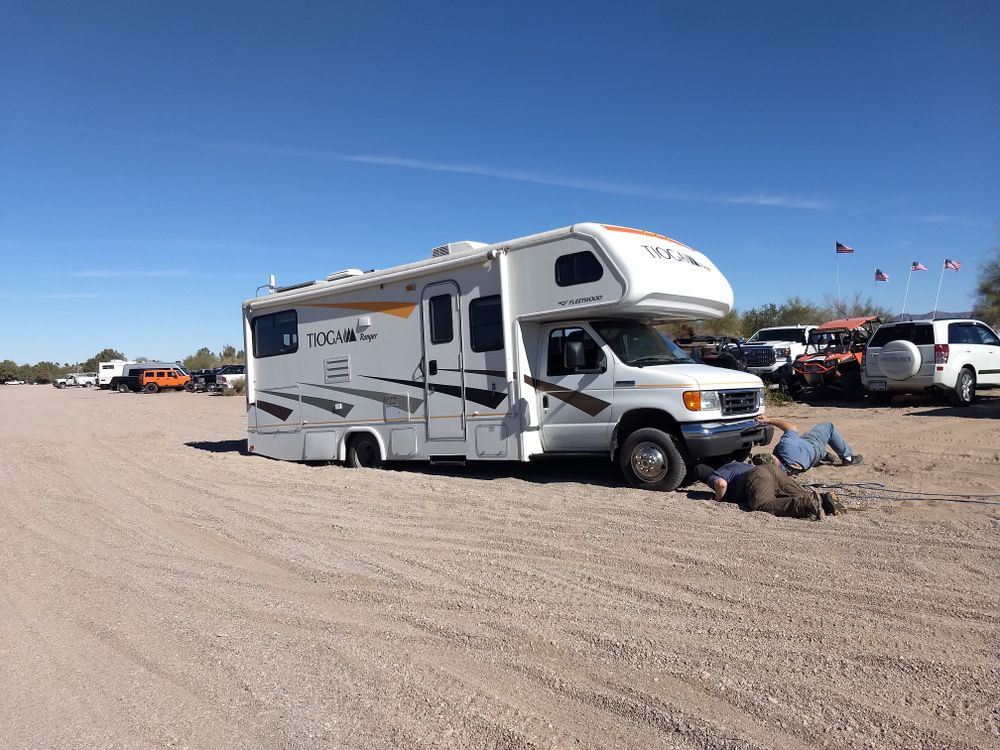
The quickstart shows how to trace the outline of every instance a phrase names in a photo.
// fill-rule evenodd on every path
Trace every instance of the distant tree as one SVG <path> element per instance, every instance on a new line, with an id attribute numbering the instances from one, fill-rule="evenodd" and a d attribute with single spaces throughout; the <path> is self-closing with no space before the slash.
<path id="1" fill-rule="evenodd" d="M 62 374 L 61 372 L 62 368 L 56 363 L 47 361 L 43 361 L 37 363 L 31 367 L 31 373 L 30 380 L 34 382 L 43 383 L 51 383 L 57 377 Z"/>
<path id="2" fill-rule="evenodd" d="M 81 369 L 87 372 L 96 372 L 100 362 L 113 360 L 117 359 L 121 360 L 125 359 L 125 355 L 115 349 L 106 348 L 89 359 L 82 364 Z"/>
<path id="3" fill-rule="evenodd" d="M 227 345 L 222 348 L 221 359 L 222 364 L 242 364 L 245 360 L 244 353 L 242 350 L 238 351 L 234 345 Z"/>
<path id="4" fill-rule="evenodd" d="M 825 309 L 820 309 L 821 315 L 825 321 L 840 318 L 859 317 L 875 315 L 883 321 L 891 320 L 893 316 L 892 310 L 884 306 L 877 306 L 871 297 L 865 296 L 856 291 L 850 300 L 845 299 L 837 300 L 828 294 L 824 299 Z"/>
<path id="5" fill-rule="evenodd" d="M 977 296 L 973 314 L 978 318 L 990 324 L 995 328 L 1000 326 L 1000 247 L 996 247 L 991 250 L 993 257 L 982 266 L 979 274 L 977 288 Z"/>
<path id="6" fill-rule="evenodd" d="M 8 359 L 6 360 L 0 361 L 0 382 L 14 379 L 18 379 L 18 367 L 17 363 Z"/>
<path id="7" fill-rule="evenodd" d="M 218 356 L 205 346 L 193 354 L 183 359 L 183 364 L 190 370 L 206 369 L 215 367 L 219 364 L 219 360 Z"/>
<path id="8" fill-rule="evenodd" d="M 742 333 L 746 336 L 750 336 L 756 331 L 762 328 L 778 325 L 780 313 L 778 306 L 773 303 L 769 303 L 759 307 L 746 310 L 742 315 L 740 320 Z"/>

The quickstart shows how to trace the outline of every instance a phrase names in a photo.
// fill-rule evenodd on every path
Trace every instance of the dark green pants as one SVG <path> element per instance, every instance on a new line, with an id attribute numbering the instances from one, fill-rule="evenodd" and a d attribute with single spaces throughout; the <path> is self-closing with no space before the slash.
<path id="1" fill-rule="evenodd" d="M 746 485 L 748 506 L 751 510 L 764 512 L 779 516 L 802 518 L 816 515 L 819 507 L 817 498 L 810 490 L 785 474 L 779 467 L 776 462 L 772 462 L 756 467 L 749 473 Z"/>

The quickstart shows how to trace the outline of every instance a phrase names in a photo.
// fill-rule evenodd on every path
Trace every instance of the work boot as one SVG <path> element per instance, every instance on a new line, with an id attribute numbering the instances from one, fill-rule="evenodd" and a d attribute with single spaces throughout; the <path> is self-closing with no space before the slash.
<path id="1" fill-rule="evenodd" d="M 825 455 L 820 461 L 820 465 L 836 465 L 836 456 L 832 453 L 828 451 Z"/>
<path id="2" fill-rule="evenodd" d="M 840 501 L 835 491 L 820 492 L 820 498 L 823 511 L 826 515 L 838 515 L 845 511 L 845 506 Z"/>
<path id="3" fill-rule="evenodd" d="M 854 454 L 848 458 L 844 458 L 842 461 L 842 465 L 847 466 L 852 466 L 859 465 L 863 463 L 863 456 L 860 454 Z"/>

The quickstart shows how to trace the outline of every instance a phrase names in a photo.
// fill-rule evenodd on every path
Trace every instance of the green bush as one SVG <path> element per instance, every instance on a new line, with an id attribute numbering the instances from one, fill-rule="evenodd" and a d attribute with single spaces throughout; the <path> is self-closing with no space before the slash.
<path id="1" fill-rule="evenodd" d="M 235 382 L 230 386 L 222 390 L 223 395 L 227 396 L 244 395 L 246 392 L 246 381 L 241 379 Z"/>

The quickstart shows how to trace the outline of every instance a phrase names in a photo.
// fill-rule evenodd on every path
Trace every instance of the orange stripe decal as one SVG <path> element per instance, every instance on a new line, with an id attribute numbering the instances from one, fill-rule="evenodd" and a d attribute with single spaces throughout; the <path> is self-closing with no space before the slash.
<path id="1" fill-rule="evenodd" d="M 315 303 L 302 306 L 311 307 L 358 310 L 383 313 L 402 318 L 408 318 L 416 307 L 418 303 L 408 302 L 380 301 L 358 302 L 345 303 Z"/>
<path id="2" fill-rule="evenodd" d="M 613 231 L 636 234 L 660 239 L 675 243 L 685 248 L 693 250 L 693 249 L 681 242 L 669 237 L 652 232 L 625 227 L 621 227 L 612 225 L 600 225 L 607 230 Z"/>

